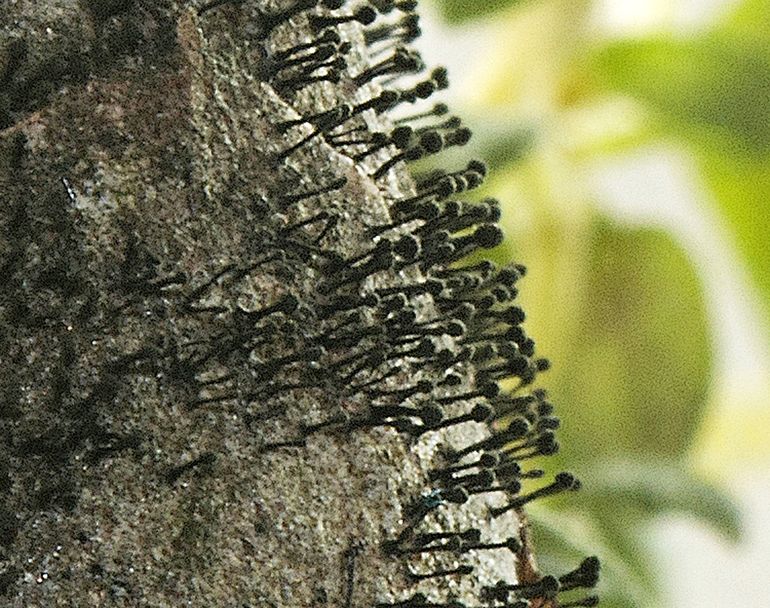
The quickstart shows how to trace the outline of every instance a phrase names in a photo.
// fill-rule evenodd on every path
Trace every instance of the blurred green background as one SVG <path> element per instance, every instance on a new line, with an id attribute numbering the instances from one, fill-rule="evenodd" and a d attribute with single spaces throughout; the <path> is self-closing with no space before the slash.
<path id="1" fill-rule="evenodd" d="M 595 0 L 424 0 L 422 51 L 428 60 L 447 64 L 452 82 L 450 105 L 474 131 L 470 154 L 490 164 L 490 177 L 479 195 L 503 200 L 507 241 L 494 254 L 499 262 L 524 262 L 530 270 L 521 287 L 527 329 L 554 366 L 540 381 L 550 392 L 563 418 L 561 461 L 553 466 L 577 471 L 586 488 L 579 495 L 533 507 L 539 558 L 544 570 L 567 571 L 586 553 L 603 558 L 602 607 L 766 606 L 767 565 L 770 561 L 770 408 L 770 0 Z M 441 164 L 464 165 L 468 149 Z"/>

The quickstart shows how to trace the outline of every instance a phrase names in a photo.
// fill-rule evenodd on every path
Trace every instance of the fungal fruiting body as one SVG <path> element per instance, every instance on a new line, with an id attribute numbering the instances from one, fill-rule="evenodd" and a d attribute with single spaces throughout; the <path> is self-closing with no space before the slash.
<path id="1" fill-rule="evenodd" d="M 16 93 L 7 104 L 3 142 L 14 142 L 12 201 L 3 213 L 2 355 L 10 370 L 3 379 L 3 506 L 1 591 L 13 606 L 56 604 L 142 606 L 369 606 L 392 608 L 593 606 L 599 563 L 588 557 L 573 572 L 542 575 L 535 566 L 525 512 L 526 504 L 580 488 L 571 472 L 546 479 L 536 463 L 557 451 L 558 420 L 544 390 L 530 388 L 549 362 L 537 355 L 516 298 L 525 267 L 480 261 L 479 254 L 502 243 L 499 202 L 464 200 L 487 175 L 484 162 L 420 173 L 410 163 L 468 142 L 471 131 L 433 96 L 448 86 L 446 69 L 429 69 L 410 44 L 420 33 L 415 1 L 221 0 L 194 5 L 86 2 L 94 57 L 105 52 L 99 28 L 129 32 L 151 47 L 161 25 L 173 24 L 177 36 L 152 57 L 137 46 L 110 52 L 114 66 L 73 83 L 63 70 L 68 97 L 28 93 L 31 66 L 7 61 L 2 80 Z M 115 139 L 84 144 L 77 117 L 62 111 L 96 98 L 112 108 L 99 120 L 116 127 Z M 74 143 L 70 156 L 43 170 L 35 159 L 40 127 Z M 136 133 L 146 134 L 148 115 L 178 129 L 151 128 L 157 138 L 137 142 Z M 516 381 L 514 390 L 500 390 L 503 379 Z M 167 93 L 150 80 L 158 72 Z"/>

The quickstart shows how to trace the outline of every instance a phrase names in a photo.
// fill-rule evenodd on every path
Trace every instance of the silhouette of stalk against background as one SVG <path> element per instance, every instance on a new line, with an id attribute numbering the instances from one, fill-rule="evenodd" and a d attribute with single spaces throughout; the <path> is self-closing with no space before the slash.
<path id="1" fill-rule="evenodd" d="M 544 576 L 535 569 L 523 508 L 527 502 L 580 486 L 568 472 L 540 482 L 536 460 L 557 450 L 555 418 L 545 392 L 526 389 L 548 362 L 536 356 L 515 300 L 523 266 L 501 268 L 466 256 L 501 243 L 498 202 L 464 203 L 462 193 L 481 184 L 486 171 L 479 161 L 437 172 L 410 172 L 409 162 L 467 142 L 470 131 L 427 98 L 448 85 L 446 71 L 427 68 L 409 43 L 419 32 L 414 2 L 325 0 L 180 2 L 139 0 L 25 1 L 7 2 L 0 17 L 0 277 L 0 591 L 7 606 L 391 607 L 589 606 L 597 601 L 579 590 L 595 585 L 599 562 L 589 557 L 572 572 Z M 518 378 L 518 389 L 501 393 L 498 381 Z"/>

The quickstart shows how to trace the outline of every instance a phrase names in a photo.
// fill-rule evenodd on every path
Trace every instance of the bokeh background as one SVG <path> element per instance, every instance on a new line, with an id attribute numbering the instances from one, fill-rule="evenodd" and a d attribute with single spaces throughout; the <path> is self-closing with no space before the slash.
<path id="1" fill-rule="evenodd" d="M 602 607 L 703 607 L 717 606 L 768 607 L 770 548 L 770 0 L 423 0 L 421 51 L 430 63 L 448 65 L 452 86 L 444 99 L 474 132 L 470 154 L 489 163 L 490 175 L 478 197 L 493 196 L 503 200 L 507 241 L 494 254 L 498 260 L 524 262 L 530 271 L 520 287 L 529 331 L 554 367 L 541 377 L 563 417 L 561 461 L 553 466 L 578 472 L 586 487 L 580 494 L 532 506 L 541 565 L 554 571 L 571 569 L 581 555 L 596 554 L 603 558 Z M 442 156 L 442 165 L 464 166 L 468 149 L 452 160 Z"/>

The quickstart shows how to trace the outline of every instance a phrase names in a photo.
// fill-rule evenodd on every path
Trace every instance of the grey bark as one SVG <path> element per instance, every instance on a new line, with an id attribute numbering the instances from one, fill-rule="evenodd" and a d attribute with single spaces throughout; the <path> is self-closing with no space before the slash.
<path id="1" fill-rule="evenodd" d="M 388 221 L 388 202 L 415 191 L 403 164 L 381 181 L 369 176 L 388 153 L 357 163 L 317 137 L 276 166 L 274 156 L 313 131 L 309 124 L 281 134 L 275 124 L 326 110 L 340 102 L 357 103 L 379 92 L 376 86 L 317 84 L 287 98 L 260 77 L 265 69 L 258 10 L 275 11 L 287 2 L 236 2 L 198 15 L 200 4 L 119 0 L 5 0 L 0 15 L 0 432 L 0 603 L 17 608 L 52 606 L 179 607 L 367 607 L 424 593 L 435 603 L 453 598 L 477 606 L 481 588 L 500 579 L 515 581 L 513 553 L 493 550 L 395 559 L 384 554 L 381 542 L 396 537 L 409 522 L 404 507 L 431 489 L 426 472 L 442 463 L 442 445 L 466 445 L 489 433 L 482 424 L 468 423 L 410 441 L 391 428 L 312 434 L 304 446 L 265 451 L 266 444 L 294 439 L 301 424 L 317 423 L 343 410 L 356 413 L 369 406 L 365 398 L 324 380 L 330 358 L 282 368 L 281 383 L 315 382 L 315 386 L 251 400 L 242 398 L 254 381 L 254 356 L 264 361 L 303 349 L 303 339 L 321 327 L 313 312 L 322 300 L 320 262 L 303 261 L 300 249 L 240 276 L 223 275 L 194 302 L 204 312 L 187 311 L 188 294 L 229 265 L 245 266 L 270 254 L 267 244 L 282 227 L 325 209 L 342 217 L 325 241 L 349 257 L 369 248 L 364 227 Z M 289 294 L 301 302 L 295 312 L 266 316 L 253 358 L 217 360 L 196 373 L 173 365 L 173 353 L 199 352 L 194 344 L 214 344 L 240 311 L 260 311 Z M 491 519 L 487 506 L 504 498 L 479 495 L 463 506 L 443 504 L 427 519 L 425 530 L 481 528 L 486 541 L 501 540 L 517 531 L 514 513 Z M 265 44 L 268 52 L 309 38 L 306 12 L 277 28 Z M 339 28 L 352 45 L 346 73 L 357 74 L 370 63 L 358 24 Z M 279 214 L 274 203 L 284 195 L 313 189 L 340 177 L 348 178 L 343 189 L 297 202 Z M 396 285 L 420 280 L 420 271 L 411 268 L 367 278 L 365 285 Z M 450 576 L 414 583 L 406 573 L 452 569 L 461 564 L 473 565 L 474 576 Z M 406 364 L 388 388 L 412 386 L 424 373 Z M 425 319 L 435 310 L 429 296 L 416 302 Z M 458 366 L 466 390 L 472 386 L 472 369 Z M 371 130 L 383 119 L 367 112 L 365 120 Z M 199 404 L 222 394 L 233 398 Z"/>

